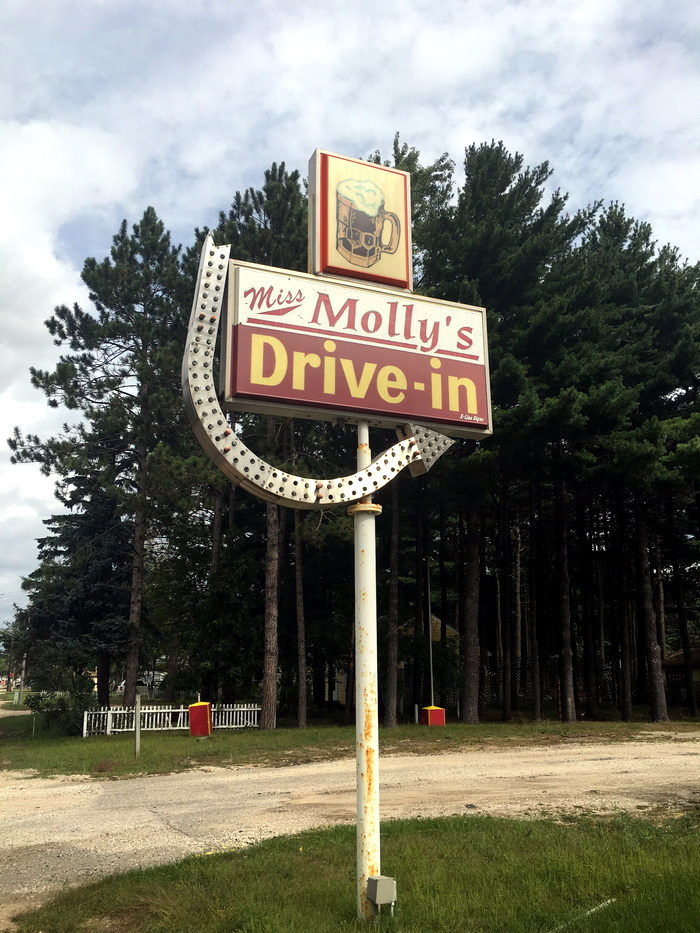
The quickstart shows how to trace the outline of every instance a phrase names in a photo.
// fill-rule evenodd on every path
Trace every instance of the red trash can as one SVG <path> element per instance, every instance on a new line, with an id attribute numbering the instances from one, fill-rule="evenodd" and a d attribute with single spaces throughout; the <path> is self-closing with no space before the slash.
<path id="1" fill-rule="evenodd" d="M 421 709 L 421 724 L 432 726 L 445 726 L 445 710 L 446 709 L 434 706 L 428 706 Z"/>
<path id="2" fill-rule="evenodd" d="M 190 735 L 194 737 L 206 737 L 212 735 L 212 720 L 211 703 L 207 702 L 199 702 L 189 706 L 189 717 Z"/>

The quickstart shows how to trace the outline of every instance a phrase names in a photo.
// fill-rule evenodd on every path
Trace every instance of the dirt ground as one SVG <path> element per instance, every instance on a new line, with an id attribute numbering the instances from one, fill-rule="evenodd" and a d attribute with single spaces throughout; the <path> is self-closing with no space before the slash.
<path id="1" fill-rule="evenodd" d="M 208 768 L 181 773 L 113 781 L 79 777 L 39 779 L 17 772 L 0 772 L 0 929 L 4 928 L 14 912 L 45 899 L 66 884 L 81 884 L 118 871 L 176 860 L 188 855 L 243 846 L 267 837 L 354 820 L 355 770 L 352 759 L 285 767 Z M 700 733 L 658 734 L 653 738 L 621 743 L 589 743 L 475 750 L 430 756 L 384 756 L 381 761 L 381 818 L 477 813 L 521 817 L 570 813 L 607 813 L 617 810 L 639 812 L 659 808 L 671 810 L 700 803 Z"/>

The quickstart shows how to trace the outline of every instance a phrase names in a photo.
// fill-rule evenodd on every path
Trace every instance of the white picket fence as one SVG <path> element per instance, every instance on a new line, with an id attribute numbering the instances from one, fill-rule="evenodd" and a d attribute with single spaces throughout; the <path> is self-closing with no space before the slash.
<path id="1" fill-rule="evenodd" d="M 83 712 L 83 737 L 96 734 L 111 734 L 135 731 L 135 707 L 103 707 L 96 710 L 88 710 Z M 189 730 L 189 707 L 141 706 L 141 731 L 182 730 Z M 234 704 L 232 705 L 212 706 L 212 725 L 214 729 L 232 729 L 255 728 L 259 725 L 260 706 L 255 704 Z"/>

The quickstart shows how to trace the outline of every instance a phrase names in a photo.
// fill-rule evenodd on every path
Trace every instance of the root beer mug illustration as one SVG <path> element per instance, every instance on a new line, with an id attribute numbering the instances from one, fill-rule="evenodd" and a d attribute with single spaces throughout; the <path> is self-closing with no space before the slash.
<path id="1" fill-rule="evenodd" d="M 378 262 L 383 253 L 392 254 L 396 252 L 399 242 L 401 230 L 399 219 L 397 215 L 384 209 L 384 192 L 370 180 L 347 179 L 338 183 L 336 191 L 337 197 L 337 235 L 336 246 L 341 255 L 350 263 L 367 268 Z M 385 243 L 384 238 L 387 222 L 390 226 L 389 242 Z"/>

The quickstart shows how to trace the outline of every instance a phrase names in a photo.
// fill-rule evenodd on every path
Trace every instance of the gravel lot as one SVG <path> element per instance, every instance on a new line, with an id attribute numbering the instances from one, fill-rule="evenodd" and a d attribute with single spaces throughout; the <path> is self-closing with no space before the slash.
<path id="1" fill-rule="evenodd" d="M 79 884 L 119 871 L 170 861 L 192 854 L 246 845 L 264 838 L 354 819 L 354 761 L 344 760 L 285 767 L 208 768 L 182 773 L 118 780 L 99 780 L 82 777 L 39 779 L 17 772 L 0 772 L 0 923 L 4 925 L 16 910 L 41 900 L 67 884 Z M 660 737 L 621 743 L 568 743 L 564 745 L 485 749 L 430 756 L 383 756 L 381 763 L 382 818 L 476 813 L 522 817 L 564 812 L 642 811 L 659 807 L 673 809 L 700 802 L 700 733 L 655 734 Z"/>

